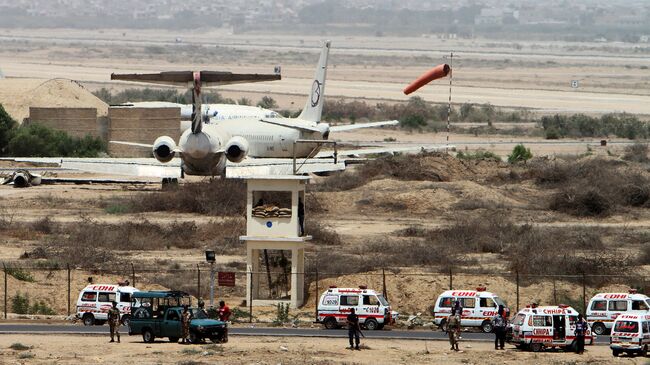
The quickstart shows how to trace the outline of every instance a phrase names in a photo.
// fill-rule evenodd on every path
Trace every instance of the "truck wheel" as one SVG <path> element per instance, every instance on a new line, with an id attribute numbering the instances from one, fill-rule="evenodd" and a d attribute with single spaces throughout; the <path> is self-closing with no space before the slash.
<path id="1" fill-rule="evenodd" d="M 481 328 L 484 333 L 490 333 L 494 330 L 492 322 L 488 320 L 486 320 L 481 324 Z"/>
<path id="2" fill-rule="evenodd" d="M 643 349 L 641 350 L 640 355 L 644 357 L 647 357 L 648 355 L 648 345 L 645 345 Z"/>
<path id="3" fill-rule="evenodd" d="M 540 343 L 534 343 L 530 345 L 530 348 L 532 352 L 539 352 L 543 349 L 543 345 Z"/>
<path id="4" fill-rule="evenodd" d="M 93 315 L 89 313 L 87 313 L 83 315 L 82 319 L 85 326 L 92 326 L 95 324 L 95 320 Z"/>
<path id="5" fill-rule="evenodd" d="M 603 323 L 597 322 L 592 325 L 592 331 L 597 335 L 602 335 L 606 333 L 607 331 L 607 329 Z"/>
<path id="6" fill-rule="evenodd" d="M 143 340 L 146 343 L 153 343 L 155 339 L 155 337 L 153 333 L 150 329 L 145 329 L 142 334 Z"/>
<path id="7" fill-rule="evenodd" d="M 439 327 L 443 332 L 447 332 L 447 321 L 444 319 L 443 319 L 440 324 Z"/>
<path id="8" fill-rule="evenodd" d="M 333 317 L 327 317 L 323 322 L 323 324 L 326 329 L 330 329 L 330 330 L 338 328 L 338 325 L 336 319 Z"/>
<path id="9" fill-rule="evenodd" d="M 612 354 L 614 357 L 618 357 L 621 353 L 621 351 L 616 349 L 614 349 L 612 350 Z"/>
<path id="10" fill-rule="evenodd" d="M 130 321 L 130 316 L 128 315 L 123 315 L 121 321 L 122 325 L 127 326 L 128 328 Z"/>
<path id="11" fill-rule="evenodd" d="M 373 331 L 378 329 L 379 325 L 377 321 L 374 319 L 370 318 L 365 321 L 364 326 L 365 326 L 367 330 Z"/>
<path id="12" fill-rule="evenodd" d="M 179 338 L 177 337 L 169 337 L 169 341 L 172 343 L 178 343 Z"/>

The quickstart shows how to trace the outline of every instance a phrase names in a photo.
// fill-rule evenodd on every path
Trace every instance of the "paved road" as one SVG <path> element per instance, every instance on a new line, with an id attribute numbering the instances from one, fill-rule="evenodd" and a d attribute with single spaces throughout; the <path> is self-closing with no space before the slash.
<path id="1" fill-rule="evenodd" d="M 41 324 L 0 324 L 0 334 L 73 334 L 108 335 L 108 326 L 97 326 L 65 325 L 57 324 L 53 325 Z M 229 330 L 229 335 L 250 336 L 303 337 L 318 337 L 341 338 L 347 337 L 347 330 L 334 330 L 295 328 L 251 327 L 234 327 Z M 420 340 L 447 340 L 446 334 L 440 331 L 421 330 L 415 331 L 389 330 L 363 332 L 366 338 L 385 339 Z M 466 332 L 462 334 L 463 340 L 493 342 L 493 334 L 473 333 Z M 609 344 L 609 336 L 600 336 L 597 340 L 597 344 Z M 122 327 L 120 331 L 124 333 L 128 333 L 127 327 Z"/>

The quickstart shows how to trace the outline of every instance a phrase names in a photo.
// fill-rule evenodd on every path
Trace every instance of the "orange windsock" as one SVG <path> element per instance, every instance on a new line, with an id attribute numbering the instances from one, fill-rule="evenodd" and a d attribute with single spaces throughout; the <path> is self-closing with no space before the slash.
<path id="1" fill-rule="evenodd" d="M 448 64 L 442 64 L 433 68 L 422 75 L 417 79 L 407 86 L 402 92 L 407 95 L 417 90 L 428 83 L 432 81 L 446 76 L 450 73 L 451 69 Z"/>

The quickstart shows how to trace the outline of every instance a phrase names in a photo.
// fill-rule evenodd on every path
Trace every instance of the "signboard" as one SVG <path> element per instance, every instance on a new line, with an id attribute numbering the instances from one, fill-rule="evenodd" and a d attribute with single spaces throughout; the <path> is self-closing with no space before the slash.
<path id="1" fill-rule="evenodd" d="M 218 272 L 218 286 L 229 287 L 234 287 L 235 285 L 236 280 L 236 276 L 234 272 Z"/>
<path id="2" fill-rule="evenodd" d="M 579 80 L 572 80 L 571 83 L 571 87 L 574 88 L 578 88 L 579 86 Z"/>

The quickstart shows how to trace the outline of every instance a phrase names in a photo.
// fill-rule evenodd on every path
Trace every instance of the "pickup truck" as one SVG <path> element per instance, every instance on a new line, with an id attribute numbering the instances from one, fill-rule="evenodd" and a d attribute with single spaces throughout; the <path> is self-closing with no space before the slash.
<path id="1" fill-rule="evenodd" d="M 177 342 L 182 335 L 181 315 L 183 310 L 183 307 L 172 307 L 167 309 L 158 316 L 148 316 L 149 312 L 144 308 L 139 308 L 134 311 L 129 326 L 129 335 L 136 335 L 141 334 L 144 342 L 149 343 L 154 342 L 155 338 L 162 338 L 167 337 L 172 342 Z M 206 338 L 216 343 L 223 343 L 227 342 L 227 323 L 209 318 L 204 312 L 196 308 L 188 308 L 192 314 L 192 318 L 190 322 L 189 339 L 191 343 L 202 343 Z"/>

